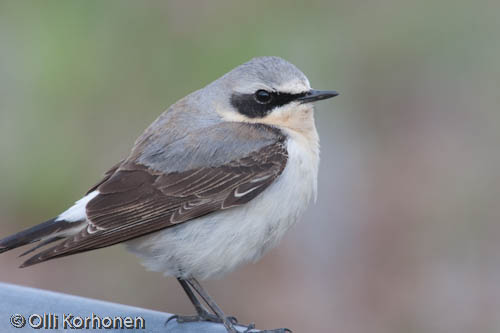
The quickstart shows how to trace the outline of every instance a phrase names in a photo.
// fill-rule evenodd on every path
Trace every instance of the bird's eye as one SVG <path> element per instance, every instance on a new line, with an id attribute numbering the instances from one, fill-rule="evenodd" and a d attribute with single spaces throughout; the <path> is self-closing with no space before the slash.
<path id="1" fill-rule="evenodd" d="M 272 97 L 271 93 L 265 90 L 259 90 L 255 92 L 255 98 L 258 103 L 265 104 L 269 103 L 271 101 Z"/>

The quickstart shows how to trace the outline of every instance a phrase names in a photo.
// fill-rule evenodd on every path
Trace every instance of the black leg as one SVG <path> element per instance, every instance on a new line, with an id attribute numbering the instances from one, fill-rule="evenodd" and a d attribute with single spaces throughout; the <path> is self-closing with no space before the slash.
<path id="1" fill-rule="evenodd" d="M 177 279 L 178 281 L 187 295 L 191 302 L 195 308 L 198 314 L 204 313 L 208 312 L 201 304 L 192 291 L 187 282 L 182 279 L 178 278 Z"/>
<path id="2" fill-rule="evenodd" d="M 182 279 L 178 278 L 178 280 L 197 312 L 197 315 L 191 316 L 184 316 L 174 315 L 169 318 L 165 324 L 166 326 L 170 320 L 176 319 L 178 323 L 182 323 L 200 321 L 206 321 L 222 323 L 229 333 L 241 333 L 233 326 L 237 324 L 236 318 L 226 316 L 219 306 L 203 288 L 199 282 L 194 278 Z M 281 333 L 292 332 L 287 329 L 278 329 L 274 330 L 256 331 L 263 333 Z M 195 294 L 194 291 L 199 295 L 214 314 L 208 312 Z M 251 324 L 245 327 L 247 329 L 243 332 L 254 332 L 255 325 Z"/>
<path id="3" fill-rule="evenodd" d="M 186 281 L 201 297 L 215 314 L 216 314 L 219 319 L 221 319 L 228 332 L 233 333 L 238 333 L 238 331 L 234 328 L 233 324 L 230 319 L 225 315 L 221 309 L 202 287 L 196 279 L 192 278 L 188 278 Z"/>
<path id="4" fill-rule="evenodd" d="M 197 298 L 191 289 L 189 285 L 185 280 L 178 278 L 178 281 L 187 295 L 193 305 L 196 309 L 197 315 L 186 316 L 174 315 L 168 318 L 165 324 L 166 326 L 171 320 L 176 319 L 176 321 L 180 323 L 202 321 L 206 321 L 222 323 L 222 320 L 217 316 L 207 311 Z"/>

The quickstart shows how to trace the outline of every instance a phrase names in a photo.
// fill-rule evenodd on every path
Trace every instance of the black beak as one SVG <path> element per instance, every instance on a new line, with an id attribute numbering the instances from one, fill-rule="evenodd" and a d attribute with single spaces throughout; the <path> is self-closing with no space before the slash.
<path id="1" fill-rule="evenodd" d="M 338 95 L 339 95 L 339 93 L 335 91 L 325 91 L 315 90 L 311 90 L 301 97 L 297 98 L 297 100 L 301 103 L 308 103 L 326 99 L 332 98 Z"/>

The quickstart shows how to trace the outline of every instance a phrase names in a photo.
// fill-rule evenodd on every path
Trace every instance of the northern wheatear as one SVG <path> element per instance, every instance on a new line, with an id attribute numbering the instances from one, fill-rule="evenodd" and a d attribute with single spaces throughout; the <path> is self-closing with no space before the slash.
<path id="1" fill-rule="evenodd" d="M 307 78 L 297 67 L 279 57 L 259 57 L 239 66 L 215 81 L 175 103 L 147 128 L 137 140 L 129 155 L 109 170 L 101 181 L 90 189 L 85 196 L 57 217 L 11 236 L 0 240 L 0 253 L 34 242 L 41 242 L 23 255 L 57 241 L 56 245 L 40 251 L 20 266 L 25 267 L 56 258 L 105 247 L 122 242 L 142 259 L 148 268 L 177 278 L 195 307 L 198 315 L 189 317 L 174 316 L 178 321 L 205 320 L 222 322 L 229 332 L 236 332 L 233 320 L 226 316 L 196 280 L 223 275 L 243 263 L 259 259 L 266 251 L 275 246 L 285 233 L 299 218 L 316 193 L 319 156 L 319 142 L 314 120 L 312 102 L 337 96 L 337 92 L 312 90 Z M 209 313 L 196 296 L 195 291 L 214 313 Z"/>

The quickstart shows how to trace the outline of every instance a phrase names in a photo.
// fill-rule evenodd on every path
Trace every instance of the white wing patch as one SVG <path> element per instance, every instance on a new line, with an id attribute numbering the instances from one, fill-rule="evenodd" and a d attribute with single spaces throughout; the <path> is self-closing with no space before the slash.
<path id="1" fill-rule="evenodd" d="M 87 203 L 98 195 L 100 191 L 96 190 L 86 195 L 86 196 L 81 199 L 75 202 L 75 204 L 57 217 L 56 221 L 60 221 L 63 220 L 69 222 L 75 222 L 85 220 L 87 219 L 86 208 Z"/>

